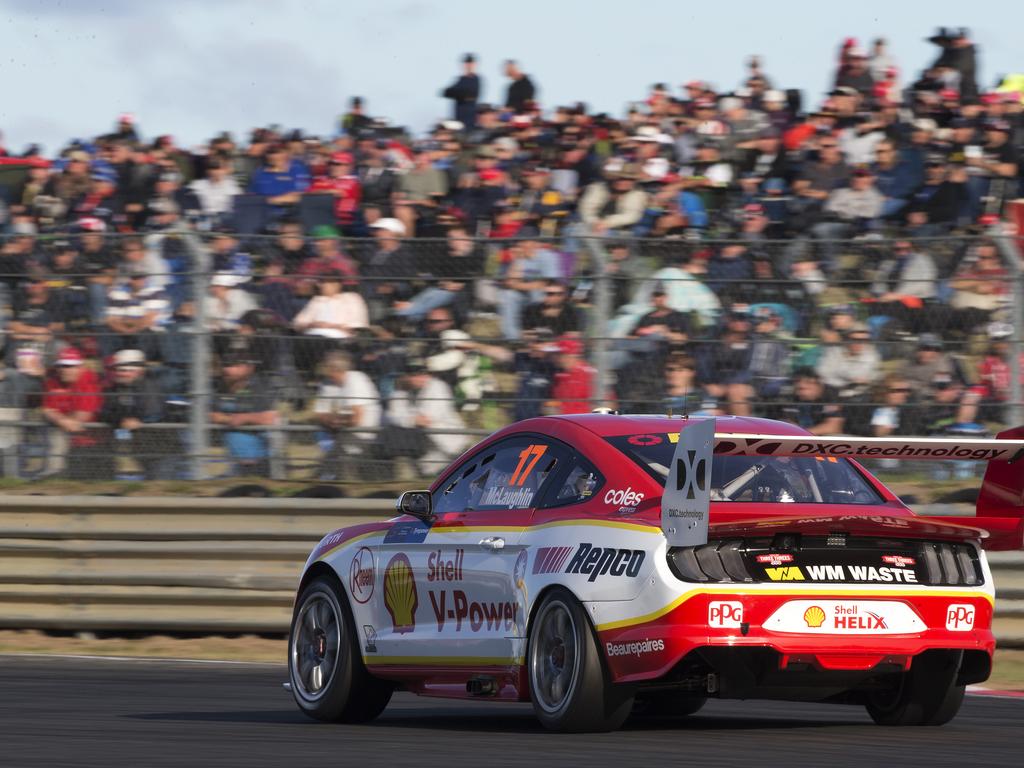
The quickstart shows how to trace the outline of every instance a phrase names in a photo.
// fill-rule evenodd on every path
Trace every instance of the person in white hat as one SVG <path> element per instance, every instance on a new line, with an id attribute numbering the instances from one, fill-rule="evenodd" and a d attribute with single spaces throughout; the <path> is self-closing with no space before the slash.
<path id="1" fill-rule="evenodd" d="M 205 313 L 206 330 L 223 332 L 237 329 L 241 317 L 247 312 L 256 308 L 256 302 L 246 290 L 239 288 L 237 275 L 221 272 L 212 276 L 206 299 Z"/>
<path id="2" fill-rule="evenodd" d="M 415 292 L 410 282 L 417 274 L 413 256 L 403 242 L 407 229 L 402 222 L 394 218 L 381 218 L 370 225 L 376 240 L 376 247 L 362 274 L 370 279 L 365 287 L 370 306 L 371 321 L 376 322 L 394 311 L 404 309 Z"/>

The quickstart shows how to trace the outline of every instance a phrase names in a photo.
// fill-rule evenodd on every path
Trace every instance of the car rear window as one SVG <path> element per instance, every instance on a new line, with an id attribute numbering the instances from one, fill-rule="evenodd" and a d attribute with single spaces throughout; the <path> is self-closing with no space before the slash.
<path id="1" fill-rule="evenodd" d="M 848 504 L 877 504 L 884 501 L 871 484 L 847 460 L 834 457 L 763 457 L 715 456 L 712 463 L 711 500 L 718 502 L 760 502 Z M 644 469 L 661 484 L 665 485 L 679 433 L 646 433 L 606 438 L 609 443 Z"/>

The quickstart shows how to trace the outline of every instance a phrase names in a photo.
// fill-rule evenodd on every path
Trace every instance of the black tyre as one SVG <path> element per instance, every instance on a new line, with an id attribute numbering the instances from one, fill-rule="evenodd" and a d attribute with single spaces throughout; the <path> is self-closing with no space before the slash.
<path id="1" fill-rule="evenodd" d="M 558 588 L 548 593 L 537 610 L 529 631 L 527 661 L 533 709 L 540 722 L 550 730 L 566 732 L 594 732 L 614 730 L 620 726 L 629 714 L 633 703 L 632 689 L 611 684 L 588 617 L 580 604 L 567 590 Z"/>
<path id="2" fill-rule="evenodd" d="M 698 712 L 706 703 L 707 697 L 699 693 L 669 690 L 638 694 L 632 712 L 632 718 L 681 718 Z"/>
<path id="3" fill-rule="evenodd" d="M 956 683 L 962 656 L 962 651 L 931 650 L 915 657 L 910 668 L 890 690 L 872 695 L 866 704 L 867 711 L 877 724 L 891 726 L 943 725 L 953 719 L 958 712 L 965 694 L 965 686 Z"/>
<path id="4" fill-rule="evenodd" d="M 296 602 L 289 639 L 289 675 L 293 697 L 302 711 L 314 719 L 350 723 L 369 721 L 378 716 L 388 704 L 392 693 L 392 685 L 370 675 L 362 662 L 358 638 L 347 600 L 337 579 L 331 576 L 322 576 L 313 580 L 303 589 Z"/>

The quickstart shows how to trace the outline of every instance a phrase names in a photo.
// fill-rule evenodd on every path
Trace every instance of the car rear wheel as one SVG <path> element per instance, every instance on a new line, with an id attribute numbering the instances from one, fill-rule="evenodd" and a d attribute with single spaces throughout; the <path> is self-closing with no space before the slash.
<path id="1" fill-rule="evenodd" d="M 889 690 L 872 695 L 866 704 L 867 711 L 877 724 L 894 726 L 943 725 L 956 716 L 964 698 L 965 686 L 956 684 L 963 653 L 959 651 L 931 650 L 913 659 L 910 670 L 900 676 L 900 680 Z"/>
<path id="2" fill-rule="evenodd" d="M 530 628 L 528 646 L 528 672 L 534 712 L 542 724 L 550 730 L 568 732 L 589 732 L 614 730 L 622 724 L 631 710 L 633 699 L 631 690 L 611 683 L 587 616 L 579 602 L 566 590 L 559 588 L 548 593 L 538 609 Z"/>
<path id="3" fill-rule="evenodd" d="M 322 575 L 308 584 L 299 595 L 293 616 L 289 640 L 289 675 L 293 696 L 300 709 L 314 719 L 341 722 L 365 722 L 377 717 L 388 704 L 393 686 L 370 675 L 363 664 L 354 624 L 347 601 L 336 578 Z"/>

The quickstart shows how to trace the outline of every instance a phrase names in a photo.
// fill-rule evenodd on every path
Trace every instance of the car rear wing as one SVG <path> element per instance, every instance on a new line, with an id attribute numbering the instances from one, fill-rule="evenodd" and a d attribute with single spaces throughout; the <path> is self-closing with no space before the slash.
<path id="1" fill-rule="evenodd" d="M 984 547 L 991 550 L 1019 549 L 1024 547 L 1024 426 L 1003 431 L 994 438 L 979 439 L 892 437 L 879 438 L 827 437 L 796 435 L 731 434 L 714 432 L 714 419 L 705 419 L 682 426 L 662 501 L 662 528 L 672 546 L 693 546 L 706 543 L 710 497 L 709 483 L 713 455 L 764 457 L 804 456 L 861 459 L 988 461 L 974 516 L 941 515 L 943 522 L 968 526 L 985 531 Z"/>

